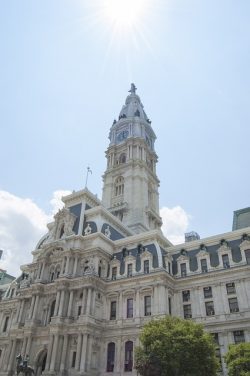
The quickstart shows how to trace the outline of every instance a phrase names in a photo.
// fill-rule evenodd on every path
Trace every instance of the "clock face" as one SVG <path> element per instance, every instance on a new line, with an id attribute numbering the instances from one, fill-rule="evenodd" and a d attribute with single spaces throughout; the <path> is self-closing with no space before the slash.
<path id="1" fill-rule="evenodd" d="M 118 133 L 117 138 L 117 140 L 121 142 L 121 141 L 125 140 L 128 136 L 129 133 L 128 130 L 123 130 L 125 131 L 120 131 L 122 132 Z"/>

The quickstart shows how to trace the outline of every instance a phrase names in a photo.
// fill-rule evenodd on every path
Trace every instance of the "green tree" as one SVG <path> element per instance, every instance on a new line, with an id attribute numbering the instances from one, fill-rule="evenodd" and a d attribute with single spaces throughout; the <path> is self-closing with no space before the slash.
<path id="1" fill-rule="evenodd" d="M 225 357 L 225 359 L 227 366 L 229 374 L 229 376 L 250 376 L 250 343 L 239 343 L 241 344 L 234 345 L 230 345 L 227 353 Z"/>
<path id="2" fill-rule="evenodd" d="M 135 367 L 141 376 L 215 376 L 218 365 L 215 353 L 215 345 L 212 336 L 205 332 L 202 325 L 196 324 L 191 321 L 169 316 L 159 320 L 153 320 L 145 325 L 140 335 L 140 346 L 136 348 Z"/>

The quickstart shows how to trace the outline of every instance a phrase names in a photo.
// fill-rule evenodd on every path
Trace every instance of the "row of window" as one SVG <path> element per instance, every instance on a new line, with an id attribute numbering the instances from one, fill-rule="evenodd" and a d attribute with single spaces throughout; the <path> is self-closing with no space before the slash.
<path id="1" fill-rule="evenodd" d="M 126 304 L 127 309 L 126 312 L 126 317 L 129 318 L 133 318 L 134 316 L 134 299 L 132 298 L 128 298 Z M 144 316 L 151 316 L 151 296 L 144 296 Z M 117 301 L 111 301 L 110 306 L 110 320 L 116 320 L 117 316 Z"/>
<path id="2" fill-rule="evenodd" d="M 230 313 L 232 313 L 239 312 L 239 308 L 237 298 L 235 297 L 233 298 L 229 298 L 228 301 Z M 215 315 L 214 302 L 212 301 L 206 301 L 205 304 L 206 316 L 211 316 Z M 184 318 L 192 318 L 192 311 L 191 304 L 184 304 L 183 307 Z"/>
<path id="3" fill-rule="evenodd" d="M 204 286 L 203 291 L 204 297 L 205 299 L 214 297 L 213 296 L 212 289 L 212 287 L 211 286 L 205 287 Z M 228 295 L 232 294 L 236 294 L 235 283 L 233 282 L 229 283 L 227 283 L 226 286 L 227 293 Z M 183 291 L 182 292 L 182 298 L 183 302 L 187 302 L 190 301 L 190 290 L 185 290 Z"/>
<path id="4" fill-rule="evenodd" d="M 133 367 L 133 342 L 128 340 L 125 344 L 124 371 L 127 372 L 131 372 Z M 114 372 L 115 358 L 115 344 L 116 343 L 112 342 L 108 344 L 107 353 L 107 360 L 106 371 L 109 372 Z"/>
<path id="5" fill-rule="evenodd" d="M 133 265 L 134 264 L 130 263 L 128 264 L 127 265 L 127 277 L 132 277 L 133 273 Z M 150 273 L 149 272 L 149 260 L 144 260 L 143 265 L 143 272 L 146 274 Z M 111 276 L 112 280 L 116 280 L 117 276 L 117 271 L 118 271 L 117 267 L 112 267 L 112 272 Z"/>
<path id="6" fill-rule="evenodd" d="M 131 372 L 133 367 L 133 342 L 128 340 L 125 344 L 124 371 L 127 372 Z M 106 371 L 109 372 L 114 372 L 115 359 L 116 353 L 116 346 L 114 342 L 110 342 L 107 347 L 107 356 Z M 73 368 L 75 368 L 76 362 L 76 351 L 74 351 L 72 355 L 71 366 Z"/>
<path id="7" fill-rule="evenodd" d="M 222 260 L 223 268 L 227 269 L 230 268 L 230 262 L 228 254 L 223 254 L 222 256 Z M 200 260 L 202 274 L 203 273 L 209 272 L 208 271 L 207 259 L 205 258 Z M 182 277 L 186 277 L 187 275 L 187 267 L 186 263 L 181 263 L 180 266 L 180 272 Z M 250 250 L 245 250 L 246 261 L 248 265 L 249 263 L 250 265 Z"/>

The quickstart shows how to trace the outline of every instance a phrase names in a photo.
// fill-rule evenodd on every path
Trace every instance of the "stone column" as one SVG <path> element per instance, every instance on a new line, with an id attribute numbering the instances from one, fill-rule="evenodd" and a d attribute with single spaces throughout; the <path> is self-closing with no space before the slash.
<path id="1" fill-rule="evenodd" d="M 80 365 L 81 352 L 82 344 L 82 335 L 80 332 L 78 335 L 77 346 L 76 357 L 75 368 L 78 372 L 79 371 Z"/>
<path id="2" fill-rule="evenodd" d="M 82 295 L 83 293 L 82 300 L 82 314 L 83 316 L 86 312 L 86 302 L 87 288 L 83 288 Z"/>
<path id="3" fill-rule="evenodd" d="M 57 353 L 57 349 L 58 345 L 59 335 L 57 334 L 54 335 L 54 340 L 52 352 L 50 366 L 50 371 L 54 371 L 55 369 Z"/>
<path id="4" fill-rule="evenodd" d="M 86 366 L 86 370 L 89 371 L 91 367 L 92 361 L 92 354 L 93 340 L 93 336 L 89 335 L 88 338 L 87 347 L 86 345 L 87 353 Z"/>
<path id="5" fill-rule="evenodd" d="M 31 301 L 30 309 L 29 313 L 29 317 L 27 318 L 32 319 L 34 307 L 35 301 L 35 297 L 36 299 L 35 295 L 33 295 Z"/>
<path id="6" fill-rule="evenodd" d="M 38 307 L 39 301 L 39 295 L 36 295 L 35 299 L 34 308 L 32 315 L 32 319 L 35 319 L 36 317 Z"/>
<path id="7" fill-rule="evenodd" d="M 139 288 L 137 289 L 136 290 L 136 302 L 135 300 L 136 306 L 135 313 L 135 317 L 140 317 L 140 292 Z"/>
<path id="8" fill-rule="evenodd" d="M 68 255 L 66 261 L 66 266 L 65 273 L 66 275 L 69 274 L 69 266 L 70 258 Z"/>
<path id="9" fill-rule="evenodd" d="M 249 302 L 247 294 L 246 287 L 244 280 L 242 280 L 238 283 L 236 284 L 236 288 L 237 296 L 239 307 L 239 311 L 243 311 L 248 309 L 249 307 Z"/>
<path id="10" fill-rule="evenodd" d="M 65 290 L 63 290 L 61 291 L 60 300 L 59 309 L 58 316 L 62 316 L 63 314 L 64 301 L 65 297 Z"/>
<path id="11" fill-rule="evenodd" d="M 123 319 L 123 295 L 122 290 L 119 295 L 119 314 L 118 318 L 121 319 Z"/>
<path id="12" fill-rule="evenodd" d="M 22 321 L 23 312 L 25 303 L 25 299 L 22 299 L 21 301 L 21 305 L 19 311 L 17 315 L 17 323 L 21 323 Z M 0 321 L 1 323 L 1 319 Z"/>
<path id="13" fill-rule="evenodd" d="M 90 314 L 91 304 L 92 292 L 92 288 L 89 287 L 88 290 L 87 302 L 86 313 L 88 315 Z"/>
<path id="14" fill-rule="evenodd" d="M 28 355 L 30 355 L 31 344 L 32 340 L 32 336 L 30 334 L 27 339 L 26 352 L 26 354 L 23 354 L 26 355 L 27 354 Z"/>
<path id="15" fill-rule="evenodd" d="M 16 348 L 16 339 L 15 339 L 11 341 L 13 342 L 12 343 L 10 355 L 9 359 L 8 364 L 7 370 L 10 371 L 11 371 L 13 367 L 14 359 Z"/>
<path id="16" fill-rule="evenodd" d="M 154 286 L 153 299 L 153 304 L 154 310 L 153 314 L 158 314 L 159 312 L 159 306 L 158 291 L 158 286 L 156 286 L 158 285 Z"/>
<path id="17" fill-rule="evenodd" d="M 67 317 L 71 317 L 72 313 L 73 298 L 74 296 L 74 290 L 71 290 L 70 292 L 69 301 L 67 313 Z"/>
<path id="18" fill-rule="evenodd" d="M 167 286 L 165 286 L 165 293 L 166 309 L 165 314 L 168 315 L 169 313 L 169 294 Z M 151 309 L 152 311 L 152 308 Z"/>
<path id="19" fill-rule="evenodd" d="M 115 354 L 115 359 L 116 369 L 117 373 L 122 372 L 120 371 L 124 368 L 122 368 L 121 359 L 121 340 L 119 337 L 116 343 Z M 106 358 L 107 356 L 107 350 L 106 352 Z"/>
<path id="20" fill-rule="evenodd" d="M 95 315 L 95 311 L 96 295 L 96 291 L 97 290 L 93 289 L 92 299 L 92 303 L 91 307 L 90 314 L 94 316 Z"/>
<path id="21" fill-rule="evenodd" d="M 6 348 L 5 354 L 4 365 L 3 370 L 6 371 L 7 371 L 8 365 L 9 367 L 9 362 L 12 349 L 13 343 L 12 339 L 11 341 L 10 339 L 8 346 Z"/>
<path id="22" fill-rule="evenodd" d="M 28 338 L 26 337 L 24 337 L 23 340 L 21 350 L 21 354 L 23 357 L 26 353 L 27 342 Z"/>
<path id="23" fill-rule="evenodd" d="M 85 332 L 85 334 L 83 334 L 83 338 L 82 345 L 81 354 L 80 367 L 80 371 L 83 372 L 85 371 L 87 367 L 85 366 L 87 365 L 86 362 L 87 349 L 89 345 L 88 342 L 88 336 Z"/>
<path id="24" fill-rule="evenodd" d="M 58 315 L 58 311 L 60 299 L 60 293 L 62 292 L 58 291 L 57 290 L 56 300 L 54 314 L 54 316 L 57 316 Z"/>
<path id="25" fill-rule="evenodd" d="M 40 275 L 40 279 L 43 280 L 44 276 L 45 262 L 43 262 L 41 271 Z"/>
<path id="26" fill-rule="evenodd" d="M 45 370 L 48 371 L 50 368 L 51 357 L 52 351 L 54 340 L 54 335 L 50 335 L 50 337 L 48 347 L 47 357 Z"/>
<path id="27" fill-rule="evenodd" d="M 65 370 L 67 358 L 68 341 L 68 334 L 65 334 L 63 337 L 63 342 L 62 353 L 60 365 L 60 371 L 61 371 Z"/>
<path id="28" fill-rule="evenodd" d="M 78 257 L 79 256 L 75 256 L 74 261 L 73 272 L 73 276 L 76 276 L 77 271 Z"/>

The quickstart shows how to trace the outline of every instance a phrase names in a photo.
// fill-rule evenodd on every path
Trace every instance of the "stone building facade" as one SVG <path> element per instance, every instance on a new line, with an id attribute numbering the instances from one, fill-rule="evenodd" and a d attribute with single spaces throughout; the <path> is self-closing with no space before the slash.
<path id="1" fill-rule="evenodd" d="M 158 194 L 159 181 L 156 174 L 157 156 L 154 149 L 155 135 L 133 83 L 130 92 L 117 120 L 113 124 L 110 131 L 110 143 L 106 153 L 107 167 L 103 177 L 103 197 L 101 201 L 86 188 L 63 198 L 64 208 L 55 215 L 54 222 L 48 224 L 48 233 L 41 239 L 32 253 L 33 259 L 31 263 L 21 267 L 22 275 L 13 281 L 0 304 L 0 376 L 12 375 L 16 365 L 16 354 L 29 355 L 29 363 L 35 370 L 35 375 L 101 375 L 136 375 L 134 365 L 134 351 L 140 330 L 144 324 L 150 320 L 167 315 L 173 315 L 203 323 L 207 331 L 213 334 L 218 346 L 218 357 L 222 359 L 221 374 L 227 375 L 222 356 L 227 350 L 229 344 L 250 340 L 250 226 L 206 239 L 196 239 L 174 247 L 162 234 Z"/>

